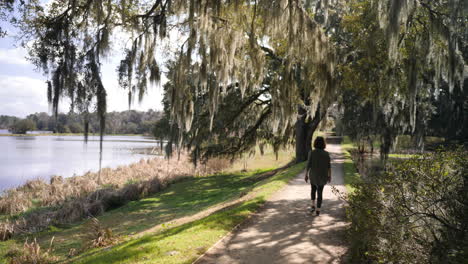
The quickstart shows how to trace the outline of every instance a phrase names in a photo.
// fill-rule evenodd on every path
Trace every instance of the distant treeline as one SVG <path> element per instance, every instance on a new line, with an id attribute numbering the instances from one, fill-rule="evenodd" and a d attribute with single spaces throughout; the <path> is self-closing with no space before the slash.
<path id="1" fill-rule="evenodd" d="M 24 119 L 13 116 L 0 115 L 0 129 L 7 129 L 14 133 L 24 133 L 31 130 L 52 131 L 56 133 L 80 133 L 84 132 L 84 115 L 73 113 L 65 114 L 61 113 L 56 117 L 43 112 L 29 115 Z M 120 112 L 109 112 L 106 116 L 106 134 L 147 134 L 151 133 L 155 123 L 161 118 L 162 112 L 151 110 L 146 112 L 131 110 Z M 99 132 L 99 120 L 94 112 L 90 114 L 89 133 L 95 133 Z"/>

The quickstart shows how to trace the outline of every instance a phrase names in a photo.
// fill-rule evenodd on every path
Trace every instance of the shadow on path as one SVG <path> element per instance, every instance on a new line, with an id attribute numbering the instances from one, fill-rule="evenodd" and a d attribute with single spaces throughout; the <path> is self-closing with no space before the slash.
<path id="1" fill-rule="evenodd" d="M 239 229 L 222 240 L 195 263 L 329 263 L 339 263 L 346 250 L 344 235 L 346 226 L 344 204 L 331 190 L 331 186 L 327 185 L 324 190 L 324 198 L 321 215 L 316 216 L 308 211 L 310 203 L 310 185 L 303 182 L 304 175 L 302 172 L 282 190 L 265 204 L 264 208 L 250 219 Z M 327 148 L 332 156 L 332 183 L 339 191 L 344 191 L 343 170 L 342 166 L 343 160 L 340 145 L 331 143 Z"/>

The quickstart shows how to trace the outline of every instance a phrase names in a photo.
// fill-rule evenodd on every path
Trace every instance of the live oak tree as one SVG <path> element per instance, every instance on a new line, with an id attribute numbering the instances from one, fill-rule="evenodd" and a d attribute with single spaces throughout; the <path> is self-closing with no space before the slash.
<path id="1" fill-rule="evenodd" d="M 394 1 L 390 3 L 355 0 L 347 2 L 340 21 L 338 33 L 333 36 L 335 42 L 342 47 L 339 49 L 342 60 L 338 67 L 342 77 L 343 97 L 341 104 L 347 116 L 348 127 L 359 137 L 367 133 L 381 135 L 381 154 L 385 157 L 398 134 L 405 133 L 413 134 L 416 142 L 422 147 L 422 139 L 426 132 L 435 107 L 442 98 L 438 94 L 443 90 L 451 94 L 462 89 L 464 65 L 466 59 L 467 35 L 463 33 L 463 22 L 467 22 L 467 15 L 451 8 L 464 6 L 460 1 Z M 461 99 L 454 96 L 450 99 L 454 102 Z M 360 116 L 367 120 L 356 123 Z M 397 23 L 401 28 L 396 28 L 390 23 Z M 353 96 L 361 98 L 352 101 Z M 353 118 L 349 118 L 351 113 L 355 113 Z M 461 125 L 457 121 L 454 126 Z"/>
<path id="2" fill-rule="evenodd" d="M 155 83 L 159 82 L 161 62 L 156 61 L 155 50 L 173 28 L 179 28 L 187 38 L 180 48 L 182 57 L 174 84 L 177 90 L 172 99 L 171 110 L 173 118 L 182 131 L 190 131 L 194 113 L 194 95 L 185 84 L 190 73 L 196 73 L 198 83 L 196 93 L 208 93 L 210 128 L 219 106 L 218 102 L 226 93 L 226 88 L 232 83 L 238 83 L 241 96 L 251 91 L 262 89 L 267 55 L 276 56 L 277 50 L 282 47 L 281 70 L 272 81 L 271 98 L 272 102 L 271 113 L 273 122 L 269 125 L 271 130 L 280 133 L 284 130 L 280 128 L 296 124 L 297 106 L 302 105 L 301 120 L 313 117 L 321 100 L 326 105 L 325 97 L 335 89 L 334 77 L 333 52 L 327 43 L 327 38 L 320 26 L 312 20 L 299 1 L 253 1 L 155 1 L 149 5 L 144 1 L 53 1 L 47 10 L 35 1 L 29 1 L 19 7 L 25 15 L 20 24 L 31 51 L 31 58 L 49 77 L 49 99 L 56 112 L 60 96 L 66 96 L 72 99 L 72 106 L 86 113 L 94 103 L 105 125 L 106 93 L 100 74 L 101 60 L 110 48 L 111 32 L 127 32 L 131 41 L 119 68 L 120 85 L 129 91 L 129 96 L 144 95 L 149 81 Z M 216 77 L 215 85 L 206 81 L 208 73 Z M 300 159 L 305 159 L 306 151 L 302 151 Z M 277 47 L 269 47 L 275 40 Z"/>
<path id="3" fill-rule="evenodd" d="M 175 66 L 170 77 L 172 87 L 168 90 L 170 98 L 170 117 L 179 129 L 178 143 L 188 143 L 197 154 L 197 148 L 204 145 L 194 137 L 200 129 L 213 130 L 223 108 L 230 104 L 229 97 L 236 97 L 235 103 L 241 103 L 268 88 L 267 96 L 269 103 L 259 107 L 253 105 L 246 126 L 234 127 L 233 135 L 246 136 L 249 129 L 260 129 L 277 137 L 283 137 L 295 127 L 298 161 L 305 160 L 310 144 L 311 134 L 331 102 L 335 101 L 343 76 L 336 68 L 349 57 L 343 50 L 356 54 L 360 52 L 360 43 L 345 46 L 329 39 L 343 33 L 335 24 L 353 7 L 347 1 L 253 0 L 159 0 L 149 1 L 127 0 L 54 0 L 46 7 L 36 0 L 17 1 L 18 11 L 21 15 L 18 24 L 22 31 L 22 42 L 29 47 L 31 60 L 49 77 L 48 97 L 56 113 L 60 96 L 71 98 L 72 107 L 85 114 L 95 108 L 101 119 L 101 137 L 105 127 L 106 91 L 101 78 L 102 59 L 109 55 L 113 37 L 118 36 L 128 39 L 118 71 L 120 85 L 129 92 L 130 99 L 136 95 L 143 97 L 150 83 L 159 84 L 164 63 L 159 53 L 172 32 L 179 31 L 183 39 L 175 49 Z M 408 127 L 416 128 L 417 99 L 421 91 L 431 92 L 444 79 L 452 89 L 459 84 L 463 76 L 464 62 L 460 53 L 466 46 L 463 41 L 463 25 L 466 21 L 462 0 L 433 1 L 413 0 L 384 1 L 370 0 L 350 2 L 366 4 L 373 10 L 370 19 L 375 23 L 374 33 L 382 36 L 385 48 L 378 48 L 386 57 L 382 72 L 377 70 L 381 83 L 375 87 L 373 96 L 380 101 L 385 120 L 392 121 L 398 113 L 398 104 L 391 105 L 394 96 L 410 108 Z M 365 28 L 361 38 L 370 44 L 375 34 L 368 34 Z M 205 109 L 197 109 L 197 101 L 202 99 Z M 390 138 L 394 134 L 389 127 L 385 136 Z M 269 120 L 257 126 L 256 120 Z M 196 120 L 200 115 L 205 119 L 201 123 Z M 271 69 L 272 62 L 279 64 Z"/>

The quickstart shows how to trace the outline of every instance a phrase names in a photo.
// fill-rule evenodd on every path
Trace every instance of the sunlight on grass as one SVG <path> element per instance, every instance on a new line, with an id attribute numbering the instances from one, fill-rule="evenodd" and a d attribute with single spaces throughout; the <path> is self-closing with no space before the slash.
<path id="1" fill-rule="evenodd" d="M 267 169 L 279 167 L 283 166 L 295 159 L 295 149 L 292 147 L 278 151 L 278 159 L 271 146 L 265 146 L 264 150 L 264 154 L 262 155 L 258 146 L 257 146 L 254 154 L 250 155 L 246 154 L 241 158 L 239 160 L 235 161 L 231 168 L 227 169 L 228 172 L 236 172 L 241 171 L 245 169 L 251 171 L 249 170 Z"/>
<path id="2" fill-rule="evenodd" d="M 360 180 L 360 176 L 355 166 L 350 153 L 349 150 L 354 149 L 354 145 L 349 138 L 350 137 L 344 136 L 341 144 L 342 148 L 345 158 L 343 168 L 344 172 L 344 176 L 345 186 L 348 193 L 352 193 L 355 189 L 351 186 Z"/>
<path id="3" fill-rule="evenodd" d="M 302 169 L 292 169 L 292 173 L 282 173 L 270 179 L 258 182 L 255 177 L 265 172 L 285 165 L 295 158 L 294 148 L 279 151 L 277 159 L 271 147 L 266 147 L 264 155 L 261 155 L 257 146 L 257 154 L 249 158 L 247 166 L 248 172 L 240 172 L 244 165 L 242 160 L 236 163 L 229 171 L 213 175 L 185 179 L 173 184 L 163 191 L 140 200 L 131 202 L 119 208 L 109 211 L 98 217 L 103 226 L 111 228 L 113 233 L 119 238 L 120 243 L 129 243 L 149 230 L 156 232 L 154 227 L 164 224 L 163 231 L 174 229 L 173 220 L 194 215 L 218 204 L 236 199 L 254 190 L 256 194 L 255 202 L 244 204 L 242 208 L 238 205 L 236 211 L 232 211 L 229 215 L 221 216 L 224 220 L 217 225 L 226 225 L 226 229 L 216 229 L 212 231 L 202 231 L 194 237 L 200 236 L 206 237 L 208 242 L 203 243 L 189 253 L 195 256 L 200 252 L 204 252 L 203 247 L 211 245 L 218 237 L 218 232 L 225 233 L 232 228 L 232 223 L 237 223 L 243 219 L 260 205 L 266 196 L 283 186 L 292 177 Z M 17 236 L 8 241 L 0 242 L 0 263 L 8 263 L 6 256 L 12 248 L 21 248 L 26 238 L 30 241 L 35 238 L 43 247 L 47 247 L 54 236 L 54 255 L 58 256 L 61 261 L 67 261 L 67 256 L 71 249 L 81 254 L 81 256 L 99 251 L 99 249 L 88 250 L 84 249 L 86 233 L 84 226 L 85 220 L 76 223 L 57 226 L 51 226 L 45 230 L 34 234 Z M 196 223 L 188 229 L 197 232 Z M 164 241 L 171 241 L 168 236 Z"/>
<path id="4" fill-rule="evenodd" d="M 256 176 L 269 170 L 257 170 L 244 173 L 225 173 L 201 177 L 189 178 L 172 185 L 164 191 L 140 200 L 131 202 L 119 208 L 107 212 L 98 218 L 103 226 L 111 228 L 113 233 L 123 242 L 133 239 L 140 234 L 157 226 L 166 223 L 165 227 L 169 229 L 171 221 L 196 214 L 217 204 L 238 198 L 242 195 L 254 189 L 257 185 L 255 180 Z M 54 236 L 54 254 L 64 261 L 70 250 L 73 249 L 79 252 L 83 249 L 86 233 L 84 226 L 85 221 L 81 221 L 72 225 L 50 226 L 47 230 L 27 236 L 18 236 L 6 242 L 0 242 L 0 263 L 7 262 L 5 255 L 14 247 L 21 248 L 27 237 L 29 241 L 35 237 L 42 246 L 48 246 Z M 270 161 L 269 167 L 278 167 L 278 165 Z M 281 180 L 278 184 L 285 184 Z M 270 185 L 275 186 L 273 181 Z"/>
<path id="5" fill-rule="evenodd" d="M 277 191 L 304 169 L 305 164 L 301 163 L 290 168 L 278 174 L 271 178 L 254 185 L 253 191 L 255 195 L 253 199 L 239 204 L 230 209 L 221 211 L 199 220 L 155 234 L 147 235 L 141 238 L 124 243 L 109 250 L 96 252 L 92 255 L 76 259 L 76 263 L 186 263 L 190 263 L 217 241 L 231 230 L 235 226 L 240 223 L 259 208 L 265 201 L 267 197 Z"/>
<path id="6" fill-rule="evenodd" d="M 244 154 L 244 156 L 236 161 L 234 163 L 231 168 L 230 168 L 225 171 L 232 172 L 236 172 L 246 170 L 251 171 L 249 170 L 268 169 L 281 167 L 294 160 L 296 155 L 295 150 L 295 146 L 292 145 L 285 149 L 278 150 L 278 158 L 275 154 L 272 147 L 268 145 L 264 147 L 264 154 L 262 155 L 258 146 L 255 148 L 255 152 L 251 154 Z M 318 136 L 325 136 L 327 132 L 320 131 L 316 131 L 313 136 L 312 142 Z"/>
<path id="7" fill-rule="evenodd" d="M 416 158 L 421 157 L 421 155 L 419 154 L 389 154 L 388 156 L 391 158 L 401 158 L 401 159 Z"/>
<path id="8" fill-rule="evenodd" d="M 253 188 L 251 179 L 266 170 L 258 170 L 253 172 L 230 174 L 220 174 L 201 177 L 189 178 L 172 185 L 164 191 L 140 200 L 131 202 L 119 208 L 107 212 L 98 218 L 103 225 L 112 229 L 113 233 L 125 240 L 131 236 L 149 229 L 160 224 L 197 213 L 219 203 L 240 197 L 240 193 L 248 191 Z M 52 237 L 54 237 L 55 254 L 63 259 L 71 248 L 81 250 L 86 231 L 83 224 L 86 221 L 82 221 L 62 228 L 51 227 L 47 230 L 29 237 L 29 241 L 36 236 L 41 245 L 47 246 Z M 4 247 L 5 242 L 0 242 L 0 263 L 12 245 L 21 246 L 27 236 L 21 236 L 7 242 L 10 247 Z"/>

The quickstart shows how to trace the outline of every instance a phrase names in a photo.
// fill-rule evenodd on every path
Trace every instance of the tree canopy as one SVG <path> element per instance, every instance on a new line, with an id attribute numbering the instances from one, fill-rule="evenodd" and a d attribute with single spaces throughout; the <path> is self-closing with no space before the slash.
<path id="1" fill-rule="evenodd" d="M 58 109 L 59 98 L 64 96 L 71 99 L 72 107 L 85 114 L 95 107 L 101 120 L 101 132 L 105 130 L 106 91 L 101 79 L 102 60 L 108 56 L 115 35 L 128 39 L 118 70 L 120 86 L 128 91 L 130 99 L 137 94 L 141 99 L 150 84 L 159 84 L 162 72 L 169 67 L 157 50 L 170 51 L 164 48 L 172 32 L 179 31 L 183 39 L 175 49 L 173 63 L 168 71 L 171 85 L 166 87 L 171 119 L 178 128 L 178 143 L 190 145 L 196 149 L 207 144 L 195 139 L 200 130 L 216 128 L 215 121 L 230 102 L 241 106 L 253 96 L 259 94 L 245 117 L 231 127 L 233 135 L 242 138 L 249 135 L 249 131 L 261 129 L 275 137 L 283 137 L 301 125 L 311 131 L 314 118 L 321 116 L 344 88 L 355 89 L 378 107 L 386 126 L 382 131 L 388 148 L 395 130 L 418 131 L 421 102 L 439 92 L 440 85 L 447 84 L 450 92 L 462 88 L 467 46 L 466 17 L 464 2 L 459 0 L 399 0 L 395 1 L 359 0 L 346 1 L 336 0 L 256 0 L 252 1 L 234 0 L 53 0 L 46 6 L 36 0 L 25 0 L 15 3 L 21 17 L 14 21 L 22 31 L 22 43 L 29 48 L 31 60 L 48 76 L 48 98 L 54 110 Z M 203 108 L 196 105 L 203 100 Z"/>
<path id="2" fill-rule="evenodd" d="M 24 119 L 16 122 L 11 126 L 9 130 L 13 133 L 16 134 L 26 134 L 27 131 L 31 131 L 36 130 L 36 126 L 34 122 L 32 120 L 28 119 Z"/>
<path id="3" fill-rule="evenodd" d="M 152 133 L 153 126 L 161 117 L 161 112 L 149 109 L 151 110 L 144 112 L 132 110 L 119 112 L 108 112 L 106 120 L 106 134 L 147 134 Z M 34 123 L 37 130 L 46 131 L 52 131 L 58 133 L 84 133 L 84 128 L 83 124 L 85 116 L 84 114 L 68 113 L 69 114 L 59 113 L 57 117 L 51 116 L 44 112 L 29 114 L 26 118 Z M 89 132 L 95 133 L 99 133 L 100 129 L 100 124 L 99 119 L 96 113 L 88 113 L 89 123 Z M 18 117 L 1 115 L 0 118 L 0 129 L 7 129 L 11 128 L 19 119 Z"/>

